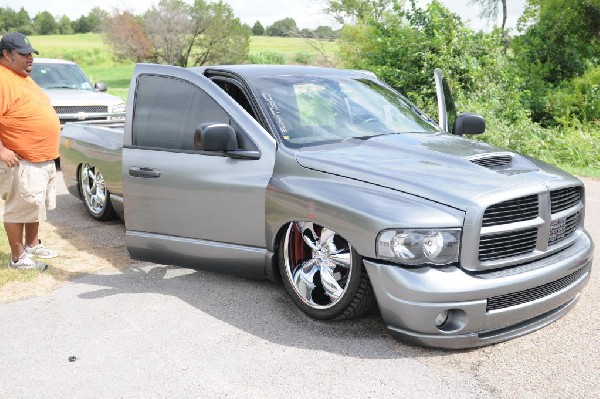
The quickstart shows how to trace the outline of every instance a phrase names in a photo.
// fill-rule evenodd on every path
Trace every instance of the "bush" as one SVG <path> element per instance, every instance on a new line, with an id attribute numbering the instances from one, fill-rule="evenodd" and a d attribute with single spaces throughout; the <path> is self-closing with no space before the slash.
<path id="1" fill-rule="evenodd" d="M 561 125 L 566 126 L 572 125 L 574 121 L 583 122 L 600 121 L 600 66 L 596 66 L 588 69 L 581 77 L 577 77 L 560 85 L 557 89 L 549 93 L 547 101 L 548 107 L 548 112 L 553 116 L 555 121 Z"/>
<path id="2" fill-rule="evenodd" d="M 66 50 L 55 58 L 60 58 L 78 63 L 81 66 L 86 66 L 110 63 L 112 62 L 112 54 L 99 48 L 92 48 L 88 49 L 84 49 Z"/>
<path id="3" fill-rule="evenodd" d="M 312 63 L 313 57 L 310 53 L 306 52 L 299 52 L 295 54 L 293 59 L 295 63 L 301 64 L 308 65 Z"/>
<path id="4" fill-rule="evenodd" d="M 275 64 L 282 65 L 286 63 L 286 59 L 283 54 L 274 52 L 267 51 L 265 52 L 261 52 L 249 55 L 249 59 L 250 63 L 255 64 Z"/>

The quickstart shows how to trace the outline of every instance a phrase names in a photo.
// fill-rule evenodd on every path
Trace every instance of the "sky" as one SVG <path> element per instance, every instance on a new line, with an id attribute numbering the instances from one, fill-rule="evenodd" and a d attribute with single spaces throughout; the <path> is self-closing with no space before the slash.
<path id="1" fill-rule="evenodd" d="M 299 29 L 307 28 L 313 29 L 320 25 L 336 26 L 334 20 L 323 12 L 325 0 L 224 0 L 224 2 L 229 3 L 235 14 L 242 22 L 252 26 L 256 21 L 260 21 L 263 26 L 267 27 L 275 21 L 288 17 L 294 18 Z M 88 14 L 93 7 L 100 7 L 110 12 L 115 8 L 132 11 L 136 14 L 140 14 L 157 4 L 159 0 L 52 0 L 47 2 L 39 0 L 0 0 L 0 7 L 9 7 L 17 11 L 24 7 L 32 18 L 41 11 L 48 11 L 57 18 L 65 14 L 72 20 Z M 458 14 L 466 21 L 470 21 L 469 26 L 474 29 L 488 31 L 492 25 L 488 21 L 482 20 L 479 16 L 480 8 L 469 3 L 469 0 L 441 0 L 452 11 Z M 522 13 L 526 0 L 511 0 L 507 2 L 508 14 L 507 27 L 514 28 L 518 19 Z M 425 4 L 428 0 L 419 0 L 419 2 Z M 190 4 L 194 0 L 186 0 Z"/>

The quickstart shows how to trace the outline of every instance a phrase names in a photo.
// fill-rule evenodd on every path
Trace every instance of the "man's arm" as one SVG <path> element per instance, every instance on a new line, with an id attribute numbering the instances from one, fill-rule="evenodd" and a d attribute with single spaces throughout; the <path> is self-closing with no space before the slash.
<path id="1" fill-rule="evenodd" d="M 5 147 L 4 146 L 0 140 L 0 161 L 4 162 L 8 167 L 12 167 L 20 165 L 19 164 L 19 160 L 22 159 L 20 156 L 13 151 Z"/>

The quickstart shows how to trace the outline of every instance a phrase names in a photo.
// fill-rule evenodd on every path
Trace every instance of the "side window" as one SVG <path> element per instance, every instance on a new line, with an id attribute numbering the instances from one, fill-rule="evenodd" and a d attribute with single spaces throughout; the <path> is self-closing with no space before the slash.
<path id="1" fill-rule="evenodd" d="M 160 149 L 177 150 L 194 150 L 194 131 L 199 124 L 208 122 L 219 123 L 229 123 L 229 117 L 219 105 L 200 88 L 188 82 L 176 78 L 152 75 L 141 75 L 137 82 L 133 123 L 133 145 Z"/>

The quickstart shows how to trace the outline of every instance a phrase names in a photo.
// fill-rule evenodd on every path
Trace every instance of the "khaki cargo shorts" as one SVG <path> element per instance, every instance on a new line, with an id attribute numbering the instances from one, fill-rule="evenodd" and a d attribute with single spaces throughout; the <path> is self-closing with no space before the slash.
<path id="1" fill-rule="evenodd" d="M 46 211 L 56 208 L 56 191 L 55 186 L 56 170 L 55 161 L 50 161 L 35 163 L 20 159 L 20 165 L 16 167 L 8 167 L 0 161 L 0 196 L 5 202 L 3 220 L 9 223 L 32 223 L 46 220 Z"/>

